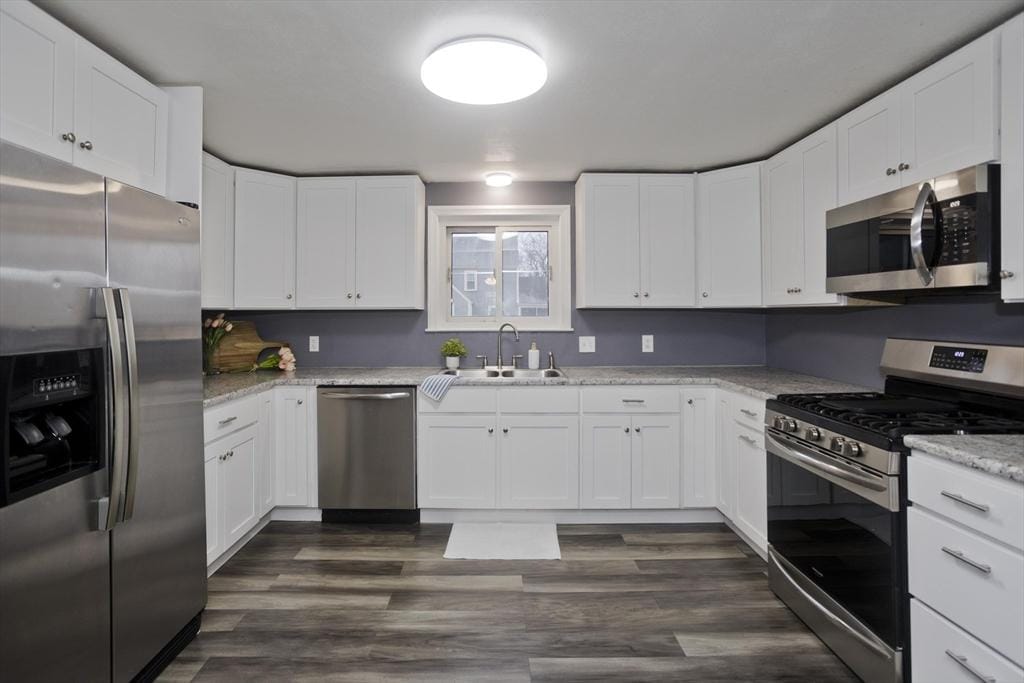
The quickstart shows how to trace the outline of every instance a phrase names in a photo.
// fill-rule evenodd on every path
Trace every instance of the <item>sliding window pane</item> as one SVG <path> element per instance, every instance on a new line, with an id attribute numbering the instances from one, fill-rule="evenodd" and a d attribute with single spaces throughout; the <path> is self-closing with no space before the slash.
<path id="1" fill-rule="evenodd" d="M 502 249 L 502 283 L 503 315 L 507 317 L 545 317 L 549 315 L 549 268 L 548 235 L 546 231 L 503 232 Z"/>
<path id="2" fill-rule="evenodd" d="M 450 296 L 452 317 L 483 317 L 496 315 L 495 244 L 495 232 L 491 230 L 478 232 L 451 232 L 451 285 Z"/>

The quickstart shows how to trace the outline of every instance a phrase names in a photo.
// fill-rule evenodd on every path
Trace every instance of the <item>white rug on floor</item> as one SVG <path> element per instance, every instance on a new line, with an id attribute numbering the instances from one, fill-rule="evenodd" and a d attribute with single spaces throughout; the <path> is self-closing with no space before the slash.
<path id="1" fill-rule="evenodd" d="M 444 554 L 444 559 L 489 559 L 502 560 L 561 559 L 560 549 L 555 524 L 551 523 L 455 523 L 452 528 L 446 550 Z"/>

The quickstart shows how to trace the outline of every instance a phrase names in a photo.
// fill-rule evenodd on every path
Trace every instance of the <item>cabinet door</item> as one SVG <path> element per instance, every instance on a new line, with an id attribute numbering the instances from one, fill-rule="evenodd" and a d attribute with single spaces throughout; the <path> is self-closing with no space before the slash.
<path id="1" fill-rule="evenodd" d="M 892 89 L 843 116 L 837 121 L 838 159 L 837 179 L 838 183 L 838 201 L 840 205 L 854 202 L 896 189 L 901 185 L 898 172 L 900 123 L 899 116 L 900 97 L 896 89 Z"/>
<path id="2" fill-rule="evenodd" d="M 1008 301 L 1024 302 L 1024 15 L 1019 15 L 1003 27 L 1002 36 L 1001 124 L 1001 253 L 1002 299 Z"/>
<path id="3" fill-rule="evenodd" d="M 168 122 L 169 101 L 166 93 L 85 40 L 77 37 L 75 64 L 75 132 L 78 139 L 73 159 L 75 165 L 157 194 L 164 195 L 166 186 Z"/>
<path id="4" fill-rule="evenodd" d="M 802 244 L 803 282 L 795 297 L 801 304 L 839 304 L 840 296 L 826 292 L 826 212 L 837 207 L 837 170 L 836 125 L 832 124 L 799 142 L 799 151 L 802 162 L 802 182 L 803 240 Z"/>
<path id="5" fill-rule="evenodd" d="M 417 427 L 418 451 L 418 503 L 421 508 L 494 508 L 496 504 L 496 470 L 497 436 L 495 432 L 495 417 L 491 415 L 420 415 Z"/>
<path id="6" fill-rule="evenodd" d="M 311 178 L 297 180 L 297 307 L 302 308 L 347 308 L 355 306 L 356 183 L 355 178 Z"/>
<path id="7" fill-rule="evenodd" d="M 221 466 L 221 496 L 222 526 L 225 548 L 229 548 L 253 528 L 259 519 L 257 494 L 258 488 L 256 454 L 258 435 L 257 426 L 252 426 L 225 440 L 228 444 Z"/>
<path id="8" fill-rule="evenodd" d="M 727 307 L 760 306 L 762 302 L 761 241 L 760 162 L 698 175 L 698 270 L 701 287 L 700 305 L 707 307 Z"/>
<path id="9" fill-rule="evenodd" d="M 901 121 L 900 138 L 901 185 L 907 185 L 975 164 L 998 158 L 997 87 L 997 46 L 996 33 L 992 31 L 899 84 Z"/>
<path id="10" fill-rule="evenodd" d="M 260 518 L 267 513 L 274 507 L 274 486 L 275 466 L 274 451 L 275 447 L 274 438 L 275 434 L 274 425 L 274 391 L 268 391 L 258 396 L 259 406 L 257 456 L 258 488 L 258 510 Z"/>
<path id="11" fill-rule="evenodd" d="M 761 552 L 767 552 L 767 459 L 761 432 L 737 424 L 734 439 L 735 455 L 736 496 L 733 521 L 754 543 Z"/>
<path id="12" fill-rule="evenodd" d="M 202 171 L 201 226 L 202 308 L 231 308 L 233 304 L 234 266 L 234 168 L 211 155 L 204 153 Z"/>
<path id="13" fill-rule="evenodd" d="M 800 149 L 791 146 L 765 163 L 763 174 L 764 208 L 763 212 L 764 278 L 764 303 L 768 305 L 791 305 L 795 303 L 796 289 L 804 287 L 804 235 L 803 158 Z"/>
<path id="14" fill-rule="evenodd" d="M 395 308 L 422 309 L 424 305 L 424 268 L 425 212 L 424 187 L 420 179 L 414 176 L 357 178 L 356 183 L 356 209 L 355 272 L 356 305 L 365 308 Z"/>
<path id="15" fill-rule="evenodd" d="M 639 180 L 636 174 L 584 174 L 577 183 L 577 231 L 576 235 L 578 267 L 577 305 L 581 307 L 623 308 L 639 306 L 640 299 L 639 214 Z"/>
<path id="16" fill-rule="evenodd" d="M 72 162 L 75 144 L 71 139 L 62 139 L 62 135 L 74 133 L 74 85 L 75 33 L 29 2 L 18 0 L 0 4 L 0 138 L 67 162 Z"/>
<path id="17" fill-rule="evenodd" d="M 579 507 L 579 420 L 577 416 L 503 416 L 500 421 L 499 452 L 500 507 L 535 509 L 573 509 Z"/>
<path id="18" fill-rule="evenodd" d="M 586 509 L 629 508 L 631 504 L 631 477 L 632 423 L 629 415 L 611 416 L 585 416 L 582 421 L 581 466 L 581 507 Z"/>
<path id="19" fill-rule="evenodd" d="M 235 239 L 234 300 L 235 308 L 276 308 L 287 309 L 294 308 L 295 268 L 295 179 L 281 175 L 238 168 L 235 172 Z"/>
<path id="20" fill-rule="evenodd" d="M 208 565 L 218 558 L 225 548 L 221 530 L 222 526 L 221 522 L 220 471 L 221 460 L 219 456 L 223 454 L 223 450 L 216 443 L 206 447 L 204 456 L 205 508 L 206 532 L 206 552 Z"/>
<path id="21" fill-rule="evenodd" d="M 731 416 L 731 406 L 726 392 L 718 392 L 715 420 L 716 420 L 716 506 L 725 517 L 731 520 L 734 516 L 734 507 L 736 495 L 735 464 L 736 447 L 735 446 L 737 425 Z"/>
<path id="22" fill-rule="evenodd" d="M 276 475 L 274 485 L 274 499 L 277 506 L 308 506 L 308 482 L 311 442 L 309 438 L 309 416 L 306 387 L 277 387 L 275 391 L 274 420 L 275 442 L 276 446 L 274 455 Z"/>
<path id="23" fill-rule="evenodd" d="M 682 468 L 681 485 L 682 507 L 691 508 L 710 508 L 716 506 L 716 440 L 715 405 L 716 391 L 712 388 L 683 389 L 682 426 Z"/>
<path id="24" fill-rule="evenodd" d="M 694 195 L 694 175 L 642 175 L 639 180 L 641 305 L 659 308 L 696 306 L 696 239 Z"/>
<path id="25" fill-rule="evenodd" d="M 678 508 L 680 503 L 679 491 L 681 452 L 679 415 L 634 416 L 632 422 L 633 428 L 631 462 L 631 508 Z"/>

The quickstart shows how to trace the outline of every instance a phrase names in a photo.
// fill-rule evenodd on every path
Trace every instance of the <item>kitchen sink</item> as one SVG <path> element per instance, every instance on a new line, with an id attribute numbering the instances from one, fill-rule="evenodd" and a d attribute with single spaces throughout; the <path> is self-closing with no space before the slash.
<path id="1" fill-rule="evenodd" d="M 535 370 L 506 368 L 501 370 L 493 367 L 489 368 L 474 368 L 444 369 L 440 373 L 473 379 L 556 379 L 565 378 L 565 374 L 560 369 L 539 369 Z"/>
<path id="2" fill-rule="evenodd" d="M 463 377 L 476 379 L 483 378 L 501 378 L 501 373 L 495 369 L 483 369 L 479 368 L 473 369 L 461 369 L 448 369 L 442 370 L 441 374 L 452 375 Z"/>

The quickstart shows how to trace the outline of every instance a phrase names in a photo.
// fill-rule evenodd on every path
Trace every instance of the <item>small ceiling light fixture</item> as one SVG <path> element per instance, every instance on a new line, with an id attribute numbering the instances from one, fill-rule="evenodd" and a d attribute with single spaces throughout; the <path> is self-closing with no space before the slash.
<path id="1" fill-rule="evenodd" d="M 486 185 L 493 187 L 506 187 L 512 184 L 513 180 L 511 173 L 505 172 L 493 172 L 485 175 L 484 177 Z"/>
<path id="2" fill-rule="evenodd" d="M 506 103 L 522 99 L 538 91 L 547 80 L 547 67 L 542 58 L 533 50 L 519 42 L 497 37 L 476 37 L 457 40 L 441 46 L 426 58 L 421 67 L 421 79 L 427 89 L 442 98 L 459 103 L 482 105 Z"/>

